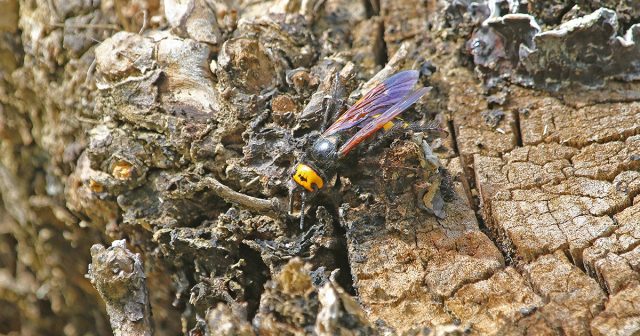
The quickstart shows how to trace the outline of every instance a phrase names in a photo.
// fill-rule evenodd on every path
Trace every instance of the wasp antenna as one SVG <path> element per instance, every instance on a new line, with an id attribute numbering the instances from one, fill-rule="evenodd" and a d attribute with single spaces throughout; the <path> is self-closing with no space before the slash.
<path id="1" fill-rule="evenodd" d="M 304 226 L 305 208 L 306 192 L 302 191 L 301 194 L 301 201 L 300 220 L 300 229 L 303 230 Z"/>
<path id="2" fill-rule="evenodd" d="M 293 207 L 294 203 L 293 198 L 293 189 L 289 189 L 289 193 L 288 212 L 289 215 L 292 215 L 293 211 Z"/>

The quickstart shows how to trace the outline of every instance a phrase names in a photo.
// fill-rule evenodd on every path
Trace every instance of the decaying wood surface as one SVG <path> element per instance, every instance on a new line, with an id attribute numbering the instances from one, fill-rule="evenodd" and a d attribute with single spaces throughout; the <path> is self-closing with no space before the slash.
<path id="1" fill-rule="evenodd" d="M 640 335 L 640 96 L 640 64 L 619 61 L 640 55 L 639 10 L 625 1 L 582 1 L 297 0 L 255 1 L 195 0 L 75 1 L 0 0 L 0 208 L 0 335 L 104 335 L 115 334 L 271 335 L 288 334 L 347 335 L 395 334 L 418 335 Z M 290 169 L 299 155 L 318 135 L 327 111 L 341 111 L 383 78 L 409 68 L 420 70 L 420 84 L 434 88 L 403 117 L 422 126 L 434 119 L 450 134 L 443 139 L 412 131 L 385 142 L 366 154 L 354 155 L 327 190 L 309 198 L 304 230 L 298 228 L 300 200 L 294 192 L 294 211 L 289 214 Z"/>

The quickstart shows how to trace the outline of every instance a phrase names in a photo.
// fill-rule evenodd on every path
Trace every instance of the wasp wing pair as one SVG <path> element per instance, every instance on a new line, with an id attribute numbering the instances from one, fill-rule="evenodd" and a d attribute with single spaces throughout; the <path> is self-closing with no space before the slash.
<path id="1" fill-rule="evenodd" d="M 388 78 L 369 91 L 343 114 L 323 133 L 321 137 L 328 137 L 337 133 L 357 126 L 361 129 L 345 142 L 338 150 L 338 157 L 344 157 L 357 145 L 385 126 L 429 91 L 429 88 L 423 87 L 413 91 L 412 90 L 418 80 L 419 74 L 417 70 L 406 70 L 398 73 Z"/>

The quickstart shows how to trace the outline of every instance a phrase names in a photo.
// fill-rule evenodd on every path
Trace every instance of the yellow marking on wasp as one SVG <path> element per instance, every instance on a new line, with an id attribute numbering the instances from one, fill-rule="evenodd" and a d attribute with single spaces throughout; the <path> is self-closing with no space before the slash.
<path id="1" fill-rule="evenodd" d="M 295 172 L 293 176 L 294 181 L 307 190 L 311 192 L 316 191 L 313 187 L 314 183 L 317 189 L 321 189 L 324 184 L 323 179 L 312 168 L 307 165 L 303 164 L 298 164 L 295 169 Z"/>
<path id="2" fill-rule="evenodd" d="M 390 130 L 395 124 L 393 121 L 389 121 L 383 125 L 383 129 L 385 132 Z M 403 128 L 407 128 L 409 125 L 409 123 L 405 122 L 402 118 L 398 117 L 393 118 L 396 119 L 402 122 L 402 126 Z M 371 116 L 371 118 L 375 119 L 379 117 L 381 115 L 379 114 Z"/>

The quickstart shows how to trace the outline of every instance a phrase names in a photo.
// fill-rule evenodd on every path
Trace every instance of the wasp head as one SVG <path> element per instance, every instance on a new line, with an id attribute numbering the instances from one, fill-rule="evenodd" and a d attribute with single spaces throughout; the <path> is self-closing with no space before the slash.
<path id="1" fill-rule="evenodd" d="M 298 163 L 295 167 L 293 174 L 293 180 L 299 185 L 308 191 L 312 192 L 322 188 L 324 185 L 324 181 L 318 172 L 312 168 L 308 165 L 303 163 Z"/>

